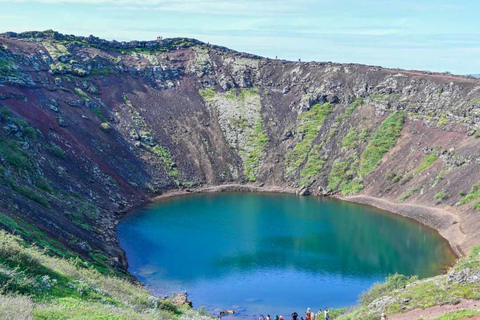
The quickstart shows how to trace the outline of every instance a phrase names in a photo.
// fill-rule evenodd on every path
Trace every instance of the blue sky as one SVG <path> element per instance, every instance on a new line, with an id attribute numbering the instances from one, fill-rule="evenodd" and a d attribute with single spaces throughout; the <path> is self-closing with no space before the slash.
<path id="1" fill-rule="evenodd" d="M 291 0 L 230 0 L 226 1 L 212 0 L 32 0 L 7 1 L 0 0 L 0 32 L 54 29 L 63 33 L 87 36 L 91 34 L 107 39 L 126 40 L 151 40 L 160 35 L 167 37 L 185 36 L 255 54 L 292 60 L 350 62 L 418 70 L 449 71 L 458 74 L 480 73 L 480 0 L 447 1 L 443 0 Z"/>

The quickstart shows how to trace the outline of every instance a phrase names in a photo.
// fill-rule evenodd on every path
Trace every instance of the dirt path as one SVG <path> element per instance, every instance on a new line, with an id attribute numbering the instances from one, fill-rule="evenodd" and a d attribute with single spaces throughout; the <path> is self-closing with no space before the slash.
<path id="1" fill-rule="evenodd" d="M 390 320 L 403 320 L 426 319 L 434 319 L 448 313 L 453 313 L 460 310 L 464 309 L 468 309 L 480 311 L 480 301 L 476 300 L 462 300 L 459 304 L 455 305 L 450 305 L 436 306 L 425 309 L 415 309 L 405 313 L 391 315 L 387 317 Z"/>
<path id="2" fill-rule="evenodd" d="M 355 195 L 357 196 L 336 197 L 343 200 L 371 206 L 384 210 L 398 214 L 405 217 L 413 219 L 425 225 L 438 231 L 450 244 L 455 253 L 459 256 L 465 256 L 466 250 L 463 245 L 467 236 L 462 230 L 461 218 L 456 214 L 440 208 L 434 208 L 422 205 L 408 204 L 402 204 L 394 203 L 384 199 L 381 199 L 364 195 Z"/>

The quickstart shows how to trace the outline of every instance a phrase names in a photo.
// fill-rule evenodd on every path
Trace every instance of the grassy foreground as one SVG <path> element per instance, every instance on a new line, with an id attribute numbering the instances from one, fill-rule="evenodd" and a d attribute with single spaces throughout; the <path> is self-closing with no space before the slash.
<path id="1" fill-rule="evenodd" d="M 377 283 L 368 291 L 363 293 L 358 306 L 339 316 L 336 318 L 345 320 L 356 319 L 379 319 L 382 311 L 388 315 L 407 312 L 414 309 L 424 309 L 435 306 L 449 305 L 458 305 L 464 299 L 480 300 L 480 249 L 480 245 L 473 248 L 469 256 L 461 259 L 451 268 L 447 274 L 420 280 L 416 276 L 410 277 L 396 274 L 387 278 L 385 283 Z M 455 320 L 480 314 L 480 301 L 477 310 L 462 310 L 440 317 L 439 319 Z"/>
<path id="2" fill-rule="evenodd" d="M 32 319 L 50 320 L 91 319 L 97 320 L 176 319 L 193 319 L 210 318 L 195 311 L 187 306 L 179 306 L 174 304 L 169 300 L 163 300 L 152 295 L 143 287 L 116 276 L 105 275 L 78 259 L 62 259 L 50 256 L 43 251 L 36 247 L 27 245 L 21 238 L 0 230 L 0 319 L 13 319 L 17 320 Z"/>

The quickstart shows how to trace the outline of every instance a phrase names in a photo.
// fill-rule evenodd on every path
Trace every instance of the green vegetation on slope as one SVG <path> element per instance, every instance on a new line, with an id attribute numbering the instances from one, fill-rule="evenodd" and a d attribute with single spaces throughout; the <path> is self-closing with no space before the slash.
<path id="1" fill-rule="evenodd" d="M 368 319 L 378 319 L 380 314 L 384 312 L 388 315 L 405 312 L 409 310 L 418 308 L 422 309 L 447 304 L 458 304 L 461 299 L 472 299 L 476 300 L 480 299 L 480 282 L 476 281 L 476 276 L 480 271 L 480 245 L 473 248 L 469 256 L 460 259 L 448 274 L 426 279 L 419 280 L 415 277 L 408 277 L 401 275 L 394 275 L 387 278 L 385 283 L 381 284 L 376 284 L 368 291 L 362 294 L 360 298 L 360 305 L 351 311 L 340 316 L 339 319 Z M 464 314 L 472 314 L 470 310 L 465 310 L 457 315 L 452 314 L 439 319 L 456 319 Z"/>
<path id="2" fill-rule="evenodd" d="M 256 181 L 261 167 L 262 161 L 265 156 L 264 150 L 269 139 L 264 129 L 261 114 L 261 100 L 258 87 L 246 88 L 233 88 L 225 92 L 217 92 L 211 87 L 199 91 L 199 94 L 204 98 L 206 103 L 209 108 L 214 108 L 218 111 L 220 127 L 225 138 L 231 149 L 236 150 L 242 160 L 243 166 L 243 172 L 246 178 L 251 182 Z"/>
<path id="3" fill-rule="evenodd" d="M 416 174 L 426 169 L 427 168 L 437 160 L 439 158 L 434 154 L 432 153 L 425 157 L 424 162 L 415 170 L 414 174 Z"/>
<path id="4" fill-rule="evenodd" d="M 5 58 L 0 58 L 0 77 L 6 77 L 17 76 L 18 74 L 18 72 L 16 68 L 14 63 L 10 60 Z"/>
<path id="5" fill-rule="evenodd" d="M 303 139 L 291 150 L 287 152 L 285 159 L 287 167 L 287 176 L 304 162 L 312 148 L 312 142 L 317 136 L 326 118 L 332 111 L 332 106 L 328 103 L 320 105 L 320 104 L 313 105 L 311 109 L 299 115 L 297 120 L 299 124 L 298 126 L 297 133 L 302 135 Z"/>
<path id="6" fill-rule="evenodd" d="M 248 156 L 245 162 L 244 168 L 245 166 L 244 172 L 247 178 L 252 182 L 256 181 L 259 168 L 260 161 L 262 157 L 265 147 L 269 140 L 266 134 L 263 129 L 263 123 L 261 117 L 257 123 L 254 129 L 253 133 L 248 140 L 246 149 L 248 153 Z"/>
<path id="7" fill-rule="evenodd" d="M 200 95 L 205 99 L 207 100 L 211 100 L 215 97 L 216 93 L 214 89 L 215 88 L 210 87 L 202 90 L 199 90 Z"/>
<path id="8" fill-rule="evenodd" d="M 301 184 L 307 186 L 311 184 L 311 178 L 319 174 L 324 165 L 326 160 L 324 157 L 320 157 L 319 150 L 321 149 L 321 145 L 315 145 L 308 154 L 308 159 L 305 167 L 301 170 L 300 175 L 302 177 Z"/>
<path id="9" fill-rule="evenodd" d="M 480 197 L 480 181 L 473 185 L 472 186 L 470 192 L 459 201 L 459 204 L 462 205 L 470 202 Z M 477 210 L 480 210 L 480 201 L 474 203 L 473 208 Z"/>
<path id="10" fill-rule="evenodd" d="M 344 196 L 356 193 L 362 190 L 363 186 L 360 178 L 356 177 L 356 172 L 357 172 L 359 163 L 358 159 L 358 155 L 355 151 L 350 158 L 349 156 L 345 161 L 338 161 L 334 162 L 330 173 L 328 179 L 328 184 L 327 188 L 335 191 L 339 190 Z"/>
<path id="11" fill-rule="evenodd" d="M 404 111 L 398 111 L 393 113 L 384 120 L 374 134 L 360 158 L 360 166 L 358 172 L 359 176 L 363 177 L 369 174 L 381 160 L 384 154 L 390 150 L 395 145 L 396 141 L 399 136 L 403 126 L 404 120 Z"/>
<path id="12" fill-rule="evenodd" d="M 139 319 L 178 319 L 183 313 L 192 313 L 187 307 L 180 307 L 173 304 L 168 300 L 159 299 L 149 294 L 144 287 L 133 284 L 126 280 L 111 276 L 105 276 L 78 258 L 68 260 L 51 257 L 35 247 L 28 247 L 21 238 L 0 230 L 0 296 L 0 314 L 3 318 L 55 320 L 96 319 L 100 320 Z"/>
<path id="13" fill-rule="evenodd" d="M 359 134 L 355 128 L 351 128 L 347 134 L 342 141 L 342 146 L 346 148 L 356 148 L 357 146 L 357 142 Z"/>
<path id="14" fill-rule="evenodd" d="M 167 173 L 170 177 L 174 179 L 174 180 L 177 185 L 179 184 L 178 177 L 178 170 L 175 163 L 174 162 L 170 153 L 165 149 L 157 145 L 155 145 L 152 149 L 154 154 L 156 154 L 161 160 L 164 164 L 166 169 L 165 169 Z"/>

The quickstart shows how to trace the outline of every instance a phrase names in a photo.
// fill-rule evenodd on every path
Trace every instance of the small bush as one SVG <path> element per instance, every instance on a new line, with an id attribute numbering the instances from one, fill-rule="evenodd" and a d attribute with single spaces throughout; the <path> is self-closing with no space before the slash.
<path id="1" fill-rule="evenodd" d="M 64 150 L 59 146 L 54 144 L 53 145 L 48 148 L 48 149 L 52 155 L 63 160 L 66 158 Z"/>
<path id="2" fill-rule="evenodd" d="M 438 204 L 448 199 L 449 196 L 447 192 L 443 191 L 441 191 L 434 195 L 434 199 L 437 204 Z"/>
<path id="3" fill-rule="evenodd" d="M 101 130 L 106 132 L 111 131 L 111 126 L 107 123 L 102 123 L 100 126 L 100 128 Z"/>
<path id="4" fill-rule="evenodd" d="M 27 157 L 23 154 L 18 144 L 15 140 L 6 139 L 4 138 L 0 138 L 0 154 L 7 162 L 13 166 L 18 169 L 26 169 L 31 170 L 32 168 L 29 162 Z"/>
<path id="5" fill-rule="evenodd" d="M 35 186 L 40 189 L 49 193 L 51 193 L 53 192 L 48 182 L 43 179 L 40 179 L 40 180 L 36 182 Z"/>

